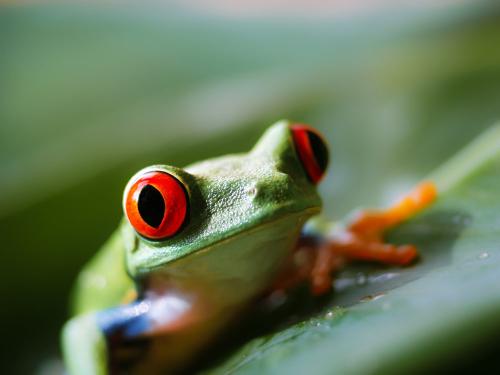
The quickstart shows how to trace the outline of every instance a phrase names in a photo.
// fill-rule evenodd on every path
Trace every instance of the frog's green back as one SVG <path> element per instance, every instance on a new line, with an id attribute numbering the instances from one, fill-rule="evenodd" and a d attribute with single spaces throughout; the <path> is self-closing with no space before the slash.
<path id="1" fill-rule="evenodd" d="M 133 283 L 126 271 L 125 262 L 125 253 L 123 240 L 119 229 L 118 228 L 100 250 L 89 262 L 79 274 L 73 291 L 72 314 L 75 315 L 83 313 L 102 309 L 118 305 L 122 302 L 127 293 L 133 290 Z"/>

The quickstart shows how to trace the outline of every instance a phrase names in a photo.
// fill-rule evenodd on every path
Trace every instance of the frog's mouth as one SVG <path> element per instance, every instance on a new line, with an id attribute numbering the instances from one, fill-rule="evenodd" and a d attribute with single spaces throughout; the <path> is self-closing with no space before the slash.
<path id="1" fill-rule="evenodd" d="M 282 242 L 289 248 L 293 247 L 305 222 L 312 216 L 320 213 L 320 207 L 311 207 L 299 212 L 291 212 L 277 219 L 254 221 L 246 225 L 240 225 L 236 228 L 214 233 L 204 238 L 189 241 L 189 237 L 176 246 L 153 246 L 146 242 L 134 241 L 137 246 L 132 252 L 127 252 L 128 258 L 129 272 L 134 275 L 147 275 L 158 270 L 170 268 L 178 263 L 187 263 L 188 259 L 208 258 L 208 255 L 214 254 L 216 258 L 221 256 L 219 249 L 231 249 L 232 257 L 248 257 L 247 260 L 252 257 L 251 250 L 256 248 L 251 243 L 258 243 L 272 252 L 272 246 L 279 247 Z M 220 262 L 222 258 L 214 259 L 214 263 Z M 230 263 L 225 265 L 231 267 Z"/>
<path id="2" fill-rule="evenodd" d="M 200 248 L 186 256 L 158 265 L 146 273 L 147 280 L 154 280 L 165 287 L 195 292 L 202 290 L 204 294 L 216 301 L 221 301 L 225 304 L 243 302 L 265 289 L 276 276 L 296 244 L 304 223 L 309 215 L 298 214 L 287 216 L 255 226 Z"/>

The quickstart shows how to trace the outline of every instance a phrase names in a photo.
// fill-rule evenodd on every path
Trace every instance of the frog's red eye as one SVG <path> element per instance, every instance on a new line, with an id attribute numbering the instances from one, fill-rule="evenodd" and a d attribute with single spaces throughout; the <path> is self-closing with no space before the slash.
<path id="1" fill-rule="evenodd" d="M 328 148 L 321 134 L 310 126 L 299 124 L 295 124 L 291 126 L 292 134 L 295 146 L 300 160 L 310 180 L 316 185 L 323 177 L 328 165 L 329 155 Z"/>
<path id="2" fill-rule="evenodd" d="M 124 205 L 126 215 L 130 223 L 139 234 L 150 239 L 158 240 L 173 236 L 177 233 L 182 226 L 187 216 L 188 202 L 185 189 L 181 183 L 174 177 L 164 172 L 155 171 L 145 173 L 137 179 L 132 184 L 125 193 L 125 200 Z"/>

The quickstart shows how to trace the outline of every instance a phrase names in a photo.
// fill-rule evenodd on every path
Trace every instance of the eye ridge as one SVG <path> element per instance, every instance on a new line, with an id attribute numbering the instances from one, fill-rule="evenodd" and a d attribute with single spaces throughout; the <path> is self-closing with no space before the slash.
<path id="1" fill-rule="evenodd" d="M 149 184 L 143 187 L 139 195 L 138 202 L 138 209 L 141 216 L 144 221 L 149 225 L 154 228 L 159 228 L 162 222 L 165 215 L 165 203 L 164 198 L 161 192 L 152 185 Z"/>

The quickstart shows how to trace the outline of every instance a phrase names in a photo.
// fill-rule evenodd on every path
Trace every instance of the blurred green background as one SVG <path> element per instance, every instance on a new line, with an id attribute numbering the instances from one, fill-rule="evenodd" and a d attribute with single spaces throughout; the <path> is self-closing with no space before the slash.
<path id="1" fill-rule="evenodd" d="M 1 373 L 27 373 L 49 371 L 52 359 L 58 358 L 58 332 L 66 317 L 69 291 L 77 272 L 107 238 L 121 218 L 121 192 L 129 177 L 142 167 L 156 162 L 182 166 L 211 156 L 248 150 L 268 124 L 285 117 L 312 124 L 325 134 L 332 147 L 332 168 L 321 190 L 325 203 L 325 216 L 339 218 L 355 207 L 381 205 L 414 184 L 500 118 L 500 7 L 489 1 L 424 2 L 417 6 L 390 1 L 364 6 L 359 3 L 337 2 L 325 8 L 257 4 L 248 9 L 229 6 L 225 1 L 213 1 L 217 6 L 175 3 L 142 5 L 94 4 L 0 5 L 0 236 L 2 240 L 1 329 L 3 340 Z"/>

